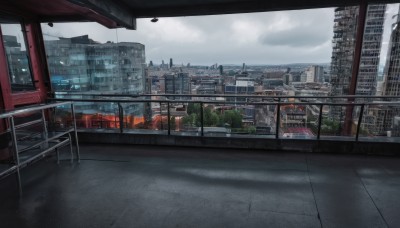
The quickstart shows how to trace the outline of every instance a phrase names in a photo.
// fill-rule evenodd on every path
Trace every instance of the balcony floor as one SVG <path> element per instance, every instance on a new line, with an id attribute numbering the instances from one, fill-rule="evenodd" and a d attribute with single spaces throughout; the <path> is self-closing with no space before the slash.
<path id="1" fill-rule="evenodd" d="M 122 145 L 100 145 L 86 144 L 81 146 L 82 162 L 72 165 L 66 160 L 57 165 L 53 157 L 39 162 L 32 166 L 24 169 L 21 174 L 23 181 L 23 196 L 18 199 L 15 177 L 10 176 L 0 181 L 0 215 L 1 227 L 181 227 L 400 227 L 400 157 L 388 157 L 276 152 L 277 153 L 244 150 Z"/>

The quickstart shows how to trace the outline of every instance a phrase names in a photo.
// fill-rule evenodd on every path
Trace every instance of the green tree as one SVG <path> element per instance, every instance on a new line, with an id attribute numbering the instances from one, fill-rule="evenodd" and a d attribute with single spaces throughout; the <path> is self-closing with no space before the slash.
<path id="1" fill-rule="evenodd" d="M 255 134 L 256 132 L 256 127 L 254 126 L 250 126 L 247 128 L 247 132 L 251 134 Z"/>
<path id="2" fill-rule="evenodd" d="M 224 112 L 223 117 L 224 123 L 228 124 L 232 127 L 230 128 L 241 128 L 242 126 L 242 115 L 236 110 L 228 110 Z"/>
<path id="3" fill-rule="evenodd" d="M 212 110 L 211 108 L 207 107 L 205 108 L 204 109 L 204 117 L 203 122 L 204 120 L 204 126 L 217 126 L 219 122 L 219 117 L 217 113 L 213 111 Z"/>
<path id="4" fill-rule="evenodd" d="M 170 128 L 171 130 L 175 130 L 176 126 L 176 120 L 174 116 L 172 118 L 171 116 L 170 124 Z"/>
<path id="5" fill-rule="evenodd" d="M 211 115 L 211 117 L 210 121 L 212 124 L 212 126 L 217 126 L 220 121 L 219 122 L 219 117 L 217 113 L 213 112 Z"/>
<path id="6" fill-rule="evenodd" d="M 323 119 L 322 121 L 321 128 L 321 133 L 330 134 L 336 134 L 339 130 L 340 126 L 340 122 L 332 120 L 327 119 Z"/>
<path id="7" fill-rule="evenodd" d="M 191 114 L 182 118 L 182 121 L 183 125 L 192 126 L 192 127 L 196 127 L 200 126 L 200 122 L 199 115 L 194 113 Z"/>
<path id="8" fill-rule="evenodd" d="M 189 103 L 187 109 L 187 114 L 190 115 L 194 113 L 196 114 L 200 114 L 200 104 L 198 103 Z"/>

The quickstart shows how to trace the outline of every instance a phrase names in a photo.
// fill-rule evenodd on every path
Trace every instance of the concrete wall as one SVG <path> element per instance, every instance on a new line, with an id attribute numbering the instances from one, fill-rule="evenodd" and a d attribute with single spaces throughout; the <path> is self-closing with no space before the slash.
<path id="1" fill-rule="evenodd" d="M 79 143 L 100 143 L 144 145 L 155 145 L 174 146 L 197 147 L 222 148 L 249 149 L 272 151 L 294 151 L 305 152 L 328 153 L 347 153 L 372 154 L 397 155 L 400 151 L 400 143 L 376 142 L 362 142 L 346 141 L 324 140 L 285 139 L 259 138 L 222 137 L 209 137 L 164 135 L 150 134 L 132 134 L 124 133 L 124 134 L 109 132 L 96 133 L 90 132 L 79 132 Z"/>

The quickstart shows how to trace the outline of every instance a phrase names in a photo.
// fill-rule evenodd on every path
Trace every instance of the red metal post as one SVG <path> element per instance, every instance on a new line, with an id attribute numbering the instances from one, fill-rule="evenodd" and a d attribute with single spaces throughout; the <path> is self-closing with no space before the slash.
<path id="1" fill-rule="evenodd" d="M 359 70 L 360 60 L 361 57 L 363 40 L 365 24 L 368 6 L 367 2 L 365 0 L 361 0 L 359 8 L 359 12 L 357 24 L 356 44 L 355 45 L 354 56 L 352 66 L 352 75 L 349 88 L 349 95 L 356 95 L 357 82 Z M 344 122 L 344 126 L 342 134 L 350 136 L 352 131 L 352 127 L 353 117 L 354 106 L 350 105 L 346 107 L 345 119 Z M 349 103 L 354 102 L 354 98 L 349 98 L 348 101 Z"/>

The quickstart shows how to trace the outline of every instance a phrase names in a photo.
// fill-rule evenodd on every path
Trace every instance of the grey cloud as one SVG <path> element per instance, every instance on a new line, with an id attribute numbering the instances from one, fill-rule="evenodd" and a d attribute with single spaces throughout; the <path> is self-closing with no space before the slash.
<path id="1" fill-rule="evenodd" d="M 331 40 L 333 36 L 333 28 L 334 10 L 331 8 L 322 9 L 300 10 L 279 12 L 289 18 L 287 23 L 290 29 L 273 31 L 263 34 L 260 38 L 260 42 L 265 45 L 273 45 L 295 47 L 314 47 L 322 44 L 329 40 Z"/>
<path id="2" fill-rule="evenodd" d="M 90 38 L 101 42 L 112 41 L 116 42 L 117 36 L 119 41 L 132 42 L 138 42 L 144 44 L 146 48 L 146 58 L 147 62 L 151 60 L 155 63 L 159 63 L 163 60 L 167 61 L 172 57 L 177 64 L 184 63 L 210 65 L 214 63 L 225 64 L 231 63 L 238 64 L 245 62 L 249 64 L 275 64 L 299 62 L 330 62 L 331 48 L 328 44 L 315 51 L 309 51 L 314 47 L 332 38 L 333 16 L 333 8 L 327 9 L 292 11 L 226 15 L 173 18 L 201 32 L 203 42 L 187 42 L 178 35 L 176 42 L 170 42 L 161 39 L 160 30 L 156 30 L 162 25 L 161 21 L 167 22 L 169 18 L 160 18 L 159 23 L 152 23 L 147 19 L 138 19 L 138 30 L 132 31 L 123 29 L 111 30 L 92 23 L 68 24 L 55 24 L 53 28 L 43 25 L 45 33 L 54 34 L 61 34 L 66 37 L 88 34 Z M 247 43 L 239 43 L 232 34 L 232 24 L 238 21 L 256 22 L 263 32 L 259 40 L 252 41 Z M 285 32 L 279 32 L 268 27 L 282 16 L 287 17 L 294 23 L 303 23 Z M 153 31 L 157 31 L 157 36 L 150 36 Z M 166 31 L 179 33 L 172 28 Z M 241 36 L 240 32 L 234 35 Z M 243 36 L 249 35 L 243 32 Z"/>
<path id="3" fill-rule="evenodd" d="M 332 35 L 329 31 L 320 30 L 317 28 L 303 26 L 299 26 L 292 29 L 276 32 L 265 34 L 259 40 L 264 44 L 269 45 L 273 45 L 295 47 L 311 47 L 320 45 L 331 39 L 332 39 Z"/>

